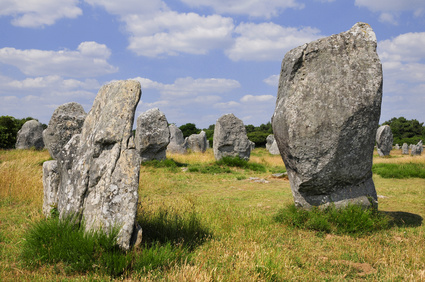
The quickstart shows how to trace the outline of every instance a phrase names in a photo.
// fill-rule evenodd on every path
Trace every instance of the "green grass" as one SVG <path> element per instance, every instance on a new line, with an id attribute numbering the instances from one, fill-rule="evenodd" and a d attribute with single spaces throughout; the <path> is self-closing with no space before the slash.
<path id="1" fill-rule="evenodd" d="M 143 161 L 141 165 L 143 166 L 155 168 L 166 168 L 171 172 L 179 172 L 181 167 L 185 167 L 188 165 L 186 164 L 180 163 L 172 159 L 165 159 L 160 161 L 158 160 L 153 160 L 144 162 Z"/>
<path id="2" fill-rule="evenodd" d="M 116 276 L 120 275 L 129 268 L 132 258 L 130 253 L 127 254 L 120 250 L 116 243 L 118 229 L 113 230 L 109 235 L 102 231 L 90 232 L 85 232 L 84 227 L 76 225 L 72 222 L 71 218 L 62 220 L 57 217 L 52 217 L 31 225 L 31 226 L 24 236 L 24 242 L 21 257 L 25 265 L 31 268 L 40 267 L 45 264 L 49 264 L 54 265 L 60 263 L 64 263 L 64 268 L 67 273 L 77 272 L 82 273 L 90 271 L 98 271 L 112 276 Z"/>
<path id="3" fill-rule="evenodd" d="M 374 209 L 363 209 L 359 206 L 355 205 L 349 205 L 344 208 L 336 209 L 333 205 L 325 209 L 320 209 L 316 207 L 309 211 L 295 207 L 296 205 L 292 204 L 282 209 L 281 209 L 275 217 L 276 221 L 293 227 L 316 231 L 324 233 L 342 234 L 349 235 L 365 235 L 377 231 L 384 230 L 390 228 L 390 218 Z"/>
<path id="4" fill-rule="evenodd" d="M 236 167 L 245 169 L 258 172 L 266 172 L 266 169 L 264 165 L 252 162 L 242 159 L 238 157 L 234 157 L 226 156 L 228 157 L 224 157 L 215 163 L 218 165 L 226 166 L 231 167 Z"/>
<path id="5" fill-rule="evenodd" d="M 372 169 L 373 173 L 377 174 L 384 178 L 396 178 L 400 179 L 411 178 L 425 178 L 425 164 L 421 163 L 379 163 L 373 165 Z"/>

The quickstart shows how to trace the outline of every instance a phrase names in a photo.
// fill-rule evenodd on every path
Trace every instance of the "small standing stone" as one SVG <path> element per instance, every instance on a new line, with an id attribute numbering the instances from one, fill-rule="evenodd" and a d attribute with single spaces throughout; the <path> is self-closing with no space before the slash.
<path id="1" fill-rule="evenodd" d="M 390 155 L 390 152 L 392 148 L 393 140 L 393 135 L 391 129 L 389 125 L 384 125 L 379 127 L 376 133 L 377 150 L 380 157 L 381 156 L 386 156 Z"/>
<path id="2" fill-rule="evenodd" d="M 187 149 L 189 149 L 193 152 L 199 152 L 203 153 L 205 152 L 207 148 L 207 144 L 206 133 L 203 131 L 202 131 L 198 134 L 193 134 L 186 138 L 185 142 Z"/>
<path id="3" fill-rule="evenodd" d="M 16 149 L 27 149 L 34 148 L 41 151 L 44 147 L 43 137 L 42 135 L 43 131 L 43 127 L 41 123 L 36 120 L 29 120 L 23 124 L 22 128 L 18 131 L 17 136 Z"/>
<path id="4" fill-rule="evenodd" d="M 167 147 L 170 142 L 170 131 L 168 127 L 168 122 L 165 116 L 158 108 L 154 108 L 147 111 L 143 113 L 137 118 L 136 139 L 136 147 L 140 154 L 142 163 L 143 162 L 151 160 L 164 160 L 166 157 L 166 151 Z"/>
<path id="5" fill-rule="evenodd" d="M 185 145 L 185 139 L 181 130 L 174 124 L 170 124 L 169 126 L 170 136 L 170 142 L 167 147 L 167 152 L 178 154 L 184 154 L 188 151 Z"/>
<path id="6" fill-rule="evenodd" d="M 418 144 L 412 146 L 411 153 L 412 156 L 419 155 L 421 155 L 423 150 L 423 144 L 421 139 L 418 143 Z"/>
<path id="7" fill-rule="evenodd" d="M 251 148 L 250 140 L 248 139 L 245 127 L 242 121 L 236 117 L 232 114 L 226 114 L 219 118 L 216 123 L 214 132 L 213 143 L 213 147 L 215 159 L 218 160 L 226 156 L 238 157 L 242 159 L 249 160 L 250 156 Z"/>
<path id="8" fill-rule="evenodd" d="M 404 155 L 408 155 L 409 153 L 409 147 L 407 143 L 403 143 L 402 148 L 402 154 Z"/>
<path id="9" fill-rule="evenodd" d="M 46 146 L 50 154 L 53 159 L 57 159 L 60 152 L 73 135 L 81 133 L 81 129 L 87 114 L 79 103 L 74 102 L 70 102 L 62 105 L 57 108 L 54 112 L 50 120 L 47 128 L 43 132 L 43 139 Z"/>
<path id="10" fill-rule="evenodd" d="M 56 160 L 50 160 L 52 161 L 47 161 L 43 163 L 43 182 L 44 194 L 43 205 L 42 209 L 43 213 L 46 217 L 50 217 L 52 208 L 57 207 L 58 199 L 58 191 L 60 183 L 60 177 L 58 165 Z"/>

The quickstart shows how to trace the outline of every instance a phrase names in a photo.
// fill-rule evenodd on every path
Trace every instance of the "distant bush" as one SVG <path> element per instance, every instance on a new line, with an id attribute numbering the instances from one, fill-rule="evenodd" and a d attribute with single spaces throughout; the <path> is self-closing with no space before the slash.
<path id="1" fill-rule="evenodd" d="M 316 207 L 309 211 L 296 207 L 293 203 L 285 208 L 281 209 L 274 218 L 278 222 L 297 228 L 312 230 L 324 233 L 328 233 L 354 235 L 363 235 L 371 233 L 378 230 L 388 229 L 390 226 L 390 220 L 388 217 L 374 209 L 369 209 L 365 210 L 356 205 L 348 205 L 347 207 L 338 209 L 333 206 L 331 206 L 325 209 L 320 209 Z"/>
<path id="2" fill-rule="evenodd" d="M 409 144 L 414 144 L 418 143 L 421 139 L 425 142 L 425 127 L 423 121 L 421 124 L 417 119 L 408 120 L 403 117 L 395 118 L 395 117 L 383 123 L 390 126 L 393 136 L 393 145 L 406 143 Z"/>
<path id="3" fill-rule="evenodd" d="M 181 171 L 178 168 L 187 166 L 187 164 L 180 163 L 172 159 L 163 159 L 165 160 L 157 161 L 159 160 L 154 160 L 143 162 L 142 161 L 142 166 L 158 168 L 167 168 L 172 172 L 177 172 Z"/>
<path id="4" fill-rule="evenodd" d="M 379 163 L 377 164 L 373 164 L 372 169 L 373 173 L 377 174 L 384 178 L 396 178 L 400 179 L 407 178 L 425 178 L 425 164 L 421 163 L 402 163 L 398 164 L 390 163 Z"/>
<path id="5" fill-rule="evenodd" d="M 266 172 L 266 169 L 264 165 L 256 163 L 253 163 L 238 157 L 234 157 L 226 156 L 215 163 L 218 165 L 223 165 L 231 167 L 237 167 L 254 171 L 262 172 Z"/>

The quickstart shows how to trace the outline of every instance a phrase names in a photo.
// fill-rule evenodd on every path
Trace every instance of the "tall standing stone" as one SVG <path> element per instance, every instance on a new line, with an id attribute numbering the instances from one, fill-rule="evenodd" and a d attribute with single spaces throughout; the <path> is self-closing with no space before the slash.
<path id="1" fill-rule="evenodd" d="M 219 118 L 216 123 L 214 131 L 213 144 L 213 148 L 215 159 L 218 160 L 226 156 L 238 157 L 242 159 L 249 160 L 250 156 L 251 148 L 250 140 L 248 139 L 245 127 L 242 121 L 236 117 L 232 114 L 226 114 Z"/>
<path id="2" fill-rule="evenodd" d="M 119 227 L 118 244 L 124 249 L 128 249 L 131 244 L 131 239 L 137 232 L 136 219 L 140 163 L 140 157 L 135 144 L 132 132 L 135 110 L 141 95 L 140 83 L 136 81 L 117 81 L 103 86 L 99 91 L 92 107 L 85 120 L 80 134 L 73 135 L 62 151 L 58 165 L 60 169 L 60 185 L 58 193 L 58 208 L 61 218 L 71 214 L 78 214 L 82 216 L 87 230 L 102 229 L 109 233 L 113 227 Z"/>
<path id="3" fill-rule="evenodd" d="M 402 148 L 402 154 L 404 155 L 408 155 L 409 153 L 409 147 L 407 143 L 403 143 Z"/>
<path id="4" fill-rule="evenodd" d="M 60 152 L 73 135 L 81 133 L 81 131 L 86 115 L 87 115 L 82 106 L 78 103 L 74 102 L 70 102 L 62 105 L 57 108 L 54 112 L 50 120 L 47 128 L 43 132 L 43 139 L 46 146 L 52 158 L 57 159 Z"/>
<path id="5" fill-rule="evenodd" d="M 136 139 L 136 148 L 140 153 L 142 162 L 152 160 L 164 160 L 166 157 L 166 150 L 168 145 L 170 141 L 170 131 L 168 127 L 168 122 L 165 116 L 158 108 L 154 108 L 147 111 L 143 113 L 137 118 Z"/>
<path id="6" fill-rule="evenodd" d="M 171 124 L 169 125 L 170 137 L 170 142 L 167 147 L 167 152 L 179 154 L 184 154 L 187 152 L 187 148 L 185 146 L 185 140 L 182 132 L 175 124 Z"/>
<path id="7" fill-rule="evenodd" d="M 378 128 L 376 135 L 377 149 L 379 156 L 386 156 L 390 155 L 390 151 L 392 150 L 393 139 L 393 135 L 391 129 L 389 125 L 383 125 Z"/>
<path id="8" fill-rule="evenodd" d="M 205 152 L 207 148 L 207 144 L 206 133 L 203 131 L 202 131 L 198 134 L 191 134 L 185 141 L 187 148 L 194 152 L 199 152 L 203 153 Z"/>
<path id="9" fill-rule="evenodd" d="M 16 149 L 27 149 L 34 148 L 41 151 L 44 147 L 43 136 L 42 137 L 43 129 L 42 124 L 36 120 L 29 120 L 23 124 L 22 128 L 18 131 L 17 136 L 17 140 L 15 146 Z"/>
<path id="10" fill-rule="evenodd" d="M 382 67 L 376 50 L 377 44 L 376 37 L 371 27 L 364 23 L 357 23 L 349 31 L 308 43 L 289 51 L 283 58 L 275 111 L 272 120 L 274 135 L 287 170 L 296 206 L 308 209 L 314 206 L 326 206 L 333 202 L 337 208 L 352 203 L 366 207 L 377 204 L 377 196 L 371 172 L 376 129 L 379 121 L 382 95 Z"/>

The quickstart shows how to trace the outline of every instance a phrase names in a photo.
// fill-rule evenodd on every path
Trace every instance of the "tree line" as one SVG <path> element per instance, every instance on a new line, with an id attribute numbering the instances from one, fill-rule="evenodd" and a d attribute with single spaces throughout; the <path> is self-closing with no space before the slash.
<path id="1" fill-rule="evenodd" d="M 393 134 L 393 143 L 402 145 L 404 143 L 411 144 L 415 144 L 421 140 L 425 141 L 425 127 L 423 122 L 421 123 L 415 119 L 409 120 L 403 117 L 395 118 L 395 117 L 383 123 L 390 126 Z M 14 148 L 16 141 L 17 133 L 25 122 L 35 118 L 30 117 L 19 119 L 9 116 L 0 116 L 0 149 L 9 149 Z M 269 134 L 273 134 L 272 126 L 270 122 L 259 126 L 249 125 L 245 125 L 248 138 L 255 143 L 256 147 L 265 147 L 266 139 Z M 193 123 L 187 123 L 179 127 L 185 138 L 193 134 L 198 134 L 202 131 Z M 215 124 L 209 125 L 209 127 L 202 129 L 206 134 L 207 140 L 209 140 L 212 146 Z M 47 124 L 43 124 L 43 128 L 47 128 Z"/>

